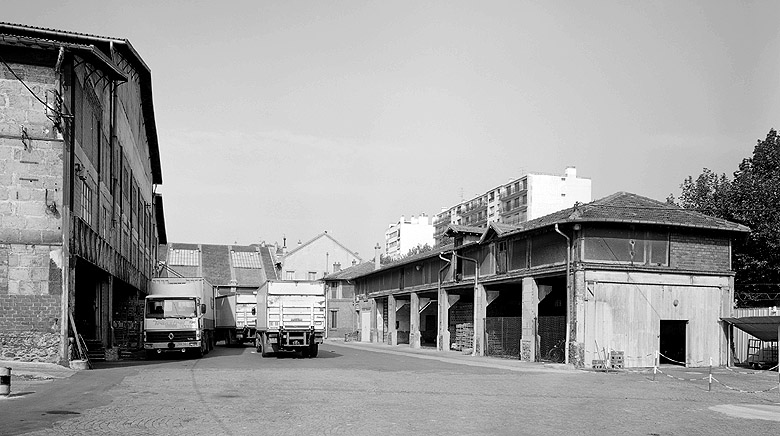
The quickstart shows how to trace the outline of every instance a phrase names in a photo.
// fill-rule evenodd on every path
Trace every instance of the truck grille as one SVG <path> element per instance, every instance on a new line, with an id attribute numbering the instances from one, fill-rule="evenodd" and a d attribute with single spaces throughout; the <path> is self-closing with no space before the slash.
<path id="1" fill-rule="evenodd" d="M 173 342 L 190 341 L 194 341 L 196 337 L 195 331 L 157 331 L 151 332 L 147 331 L 146 340 L 148 342 Z M 173 335 L 173 339 L 169 338 L 171 333 Z"/>

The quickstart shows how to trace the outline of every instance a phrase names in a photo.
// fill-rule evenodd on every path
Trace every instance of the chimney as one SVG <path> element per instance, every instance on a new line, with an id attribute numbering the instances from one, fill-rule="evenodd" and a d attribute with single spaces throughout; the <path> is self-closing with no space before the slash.
<path id="1" fill-rule="evenodd" d="M 352 266 L 354 266 L 358 263 L 357 262 L 354 258 L 352 261 Z"/>
<path id="2" fill-rule="evenodd" d="M 568 166 L 565 171 L 565 177 L 570 178 L 568 177 L 575 178 L 576 178 L 577 170 L 576 172 L 576 167 L 572 166 Z"/>
<path id="3" fill-rule="evenodd" d="M 336 272 L 341 271 L 341 266 L 340 262 L 335 262 L 333 265 L 333 272 Z"/>
<path id="4" fill-rule="evenodd" d="M 375 270 L 378 270 L 381 266 L 380 253 L 381 247 L 379 243 L 377 243 L 375 247 L 375 255 L 374 264 Z"/>

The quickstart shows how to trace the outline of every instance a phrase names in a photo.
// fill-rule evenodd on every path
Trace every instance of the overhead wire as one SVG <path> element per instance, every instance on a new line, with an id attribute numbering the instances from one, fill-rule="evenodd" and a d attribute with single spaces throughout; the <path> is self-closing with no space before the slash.
<path id="1" fill-rule="evenodd" d="M 18 81 L 23 85 L 32 96 L 42 104 L 49 110 L 61 117 L 66 118 L 72 118 L 72 115 L 62 113 L 61 111 L 51 107 L 48 103 L 40 98 L 26 83 L 10 66 L 2 56 L 0 56 L 0 61 L 16 79 Z"/>

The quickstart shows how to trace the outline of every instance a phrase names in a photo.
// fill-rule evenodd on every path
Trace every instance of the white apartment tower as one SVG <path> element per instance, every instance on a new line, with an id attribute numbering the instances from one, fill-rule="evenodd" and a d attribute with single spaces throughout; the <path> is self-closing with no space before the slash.
<path id="1" fill-rule="evenodd" d="M 422 246 L 427 244 L 432 247 L 434 244 L 434 228 L 431 218 L 424 214 L 418 216 L 413 216 L 409 219 L 405 219 L 402 215 L 397 223 L 390 224 L 385 234 L 386 242 L 385 253 L 389 258 L 397 259 L 403 256 L 418 245 Z"/>
<path id="2" fill-rule="evenodd" d="M 586 178 L 578 178 L 575 166 L 566 167 L 564 175 L 554 175 L 535 173 L 530 173 L 489 190 L 485 193 L 442 210 L 434 219 L 435 235 L 436 244 L 442 242 L 443 234 L 450 224 L 483 227 L 492 222 L 515 224 L 530 220 L 571 207 L 576 203 L 587 203 L 591 201 L 591 180 Z"/>

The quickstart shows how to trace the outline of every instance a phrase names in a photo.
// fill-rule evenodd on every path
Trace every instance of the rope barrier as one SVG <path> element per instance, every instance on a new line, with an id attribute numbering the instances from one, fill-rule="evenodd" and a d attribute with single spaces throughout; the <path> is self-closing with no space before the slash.
<path id="1" fill-rule="evenodd" d="M 742 393 L 755 394 L 760 393 L 764 393 L 769 392 L 775 389 L 778 389 L 778 386 L 776 385 L 770 388 L 762 390 L 752 391 L 747 391 L 732 387 L 721 382 L 715 378 L 713 376 L 712 380 L 730 390 Z"/>

